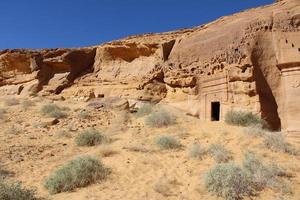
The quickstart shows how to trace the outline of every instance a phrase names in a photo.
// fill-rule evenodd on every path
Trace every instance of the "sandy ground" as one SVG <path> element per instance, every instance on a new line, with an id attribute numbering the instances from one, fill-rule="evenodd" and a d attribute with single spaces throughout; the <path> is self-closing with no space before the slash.
<path id="1" fill-rule="evenodd" d="M 45 127 L 41 127 L 41 123 L 47 119 L 40 113 L 41 106 L 51 101 L 40 97 L 31 99 L 36 104 L 25 111 L 22 104 L 11 106 L 4 105 L 4 99 L 1 100 L 0 107 L 7 111 L 5 119 L 1 122 L 0 139 L 0 152 L 1 170 L 5 171 L 7 178 L 14 181 L 20 181 L 27 187 L 36 188 L 39 195 L 51 199 L 63 200 L 67 199 L 78 200 L 115 200 L 119 199 L 128 200 L 177 200 L 218 199 L 207 192 L 203 183 L 203 175 L 208 169 L 216 164 L 210 156 L 206 156 L 201 160 L 190 158 L 187 152 L 192 144 L 198 143 L 205 147 L 213 143 L 220 143 L 233 152 L 234 161 L 240 165 L 244 153 L 248 150 L 254 151 L 266 160 L 275 162 L 293 174 L 289 181 L 293 192 L 288 198 L 299 200 L 300 196 L 300 157 L 271 151 L 264 146 L 261 138 L 255 138 L 243 133 L 243 128 L 226 125 L 222 122 L 204 122 L 198 119 L 183 114 L 172 108 L 168 108 L 170 112 L 177 116 L 177 124 L 166 128 L 150 128 L 144 125 L 144 118 L 138 118 L 130 113 L 114 111 L 96 110 L 89 111 L 92 119 L 79 119 L 78 114 L 79 110 L 86 107 L 84 102 L 60 101 L 55 104 L 69 107 L 69 116 L 55 125 Z M 68 161 L 78 156 L 87 154 L 99 158 L 111 171 L 110 175 L 102 182 L 78 189 L 72 192 L 51 195 L 43 188 L 43 182 L 48 175 Z M 79 132 L 88 127 L 94 127 L 100 130 L 113 141 L 106 146 L 84 147 L 75 146 L 74 139 Z M 176 137 L 183 146 L 177 150 L 160 150 L 153 141 L 160 135 L 171 135 Z M 280 195 L 280 191 L 266 189 L 253 199 L 275 199 Z M 104 150 L 115 152 L 107 157 L 101 156 Z M 65 130 L 67 134 L 62 134 L 61 130 Z"/>

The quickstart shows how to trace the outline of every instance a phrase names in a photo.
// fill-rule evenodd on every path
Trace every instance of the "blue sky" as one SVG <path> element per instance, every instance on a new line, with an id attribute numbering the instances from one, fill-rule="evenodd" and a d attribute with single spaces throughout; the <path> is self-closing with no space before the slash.
<path id="1" fill-rule="evenodd" d="M 43 48 L 66 47 L 75 47 L 95 45 L 108 41 L 121 38 L 129 35 L 153 32 L 161 32 L 197 26 L 214 20 L 222 16 L 232 14 L 250 8 L 272 3 L 276 0 L 0 0 L 0 49 L 15 48 Z"/>

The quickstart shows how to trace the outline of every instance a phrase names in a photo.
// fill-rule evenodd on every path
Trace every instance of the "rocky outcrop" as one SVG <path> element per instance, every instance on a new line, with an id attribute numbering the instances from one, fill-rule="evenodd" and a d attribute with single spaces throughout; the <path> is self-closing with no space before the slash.
<path id="1" fill-rule="evenodd" d="M 29 94 L 29 91 L 44 94 L 61 94 L 67 97 L 77 97 L 86 93 L 88 98 L 89 91 L 93 91 L 96 96 L 106 97 L 117 96 L 122 98 L 152 101 L 161 101 L 177 105 L 186 112 L 205 120 L 217 119 L 213 114 L 218 113 L 221 120 L 230 109 L 249 110 L 262 116 L 275 129 L 300 130 L 300 126 L 295 122 L 300 120 L 300 107 L 291 105 L 300 100 L 300 96 L 298 84 L 300 69 L 300 2 L 296 0 L 282 0 L 271 5 L 245 11 L 234 15 L 221 18 L 211 23 L 190 29 L 157 34 L 148 34 L 133 36 L 94 47 L 75 49 L 14 50 L 7 50 L 0 52 L 0 91 L 14 90 L 18 94 Z M 219 104 L 219 108 L 213 107 Z M 12 84 L 14 88 L 9 89 Z"/>
<path id="2" fill-rule="evenodd" d="M 91 72 L 93 67 L 96 49 L 94 48 L 84 48 L 80 49 L 56 49 L 34 50 L 25 50 L 21 49 L 17 50 L 5 50 L 0 53 L 0 86 L 15 85 L 23 88 L 26 94 L 32 92 L 36 93 L 42 90 L 58 94 L 65 88 L 71 85 L 75 79 L 87 72 Z M 19 92 L 21 95 L 22 91 Z"/>

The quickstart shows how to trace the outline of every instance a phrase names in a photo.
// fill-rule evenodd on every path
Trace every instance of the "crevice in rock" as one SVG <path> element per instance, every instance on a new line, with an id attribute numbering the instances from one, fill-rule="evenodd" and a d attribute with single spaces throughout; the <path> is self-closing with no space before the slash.
<path id="1" fill-rule="evenodd" d="M 176 40 L 172 40 L 168 42 L 162 44 L 162 57 L 163 61 L 167 61 L 172 50 L 174 46 Z"/>
<path id="2" fill-rule="evenodd" d="M 280 130 L 281 128 L 281 121 L 279 117 L 278 110 L 278 106 L 272 91 L 262 71 L 261 64 L 259 61 L 260 57 L 264 53 L 260 50 L 256 49 L 252 52 L 251 60 L 253 64 L 254 67 L 253 72 L 254 80 L 256 84 L 256 89 L 259 96 L 259 99 L 261 107 L 261 117 L 266 120 L 272 130 Z"/>

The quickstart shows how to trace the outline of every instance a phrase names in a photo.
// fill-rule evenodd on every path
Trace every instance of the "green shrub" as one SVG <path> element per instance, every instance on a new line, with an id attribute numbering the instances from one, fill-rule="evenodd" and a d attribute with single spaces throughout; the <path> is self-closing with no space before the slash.
<path id="1" fill-rule="evenodd" d="M 164 110 L 159 110 L 161 111 L 153 112 L 145 119 L 145 123 L 150 126 L 159 128 L 168 126 L 176 123 L 176 119 L 175 116 L 172 115 Z"/>
<path id="2" fill-rule="evenodd" d="M 14 98 L 8 98 L 4 100 L 4 102 L 6 106 L 14 106 L 19 104 L 20 103 L 18 99 Z"/>
<path id="3" fill-rule="evenodd" d="M 49 117 L 58 118 L 63 118 L 67 117 L 67 113 L 63 111 L 66 110 L 54 104 L 47 104 L 45 105 L 41 108 L 42 115 L 43 114 Z"/>
<path id="4" fill-rule="evenodd" d="M 35 190 L 25 188 L 19 183 L 6 183 L 2 180 L 0 180 L 0 199 L 3 200 L 37 200 L 41 199 L 37 197 L 34 195 L 36 194 Z"/>
<path id="5" fill-rule="evenodd" d="M 251 182 L 247 175 L 241 168 L 232 163 L 219 164 L 214 167 L 207 172 L 204 176 L 205 187 L 206 187 L 208 191 L 214 194 L 227 200 L 235 200 L 242 199 L 245 197 L 253 195 L 254 191 L 251 186 Z"/>
<path id="6" fill-rule="evenodd" d="M 210 146 L 208 150 L 208 153 L 212 156 L 217 163 L 223 163 L 227 162 L 232 159 L 232 153 L 223 146 L 224 145 L 218 144 L 214 144 L 210 145 Z"/>
<path id="7" fill-rule="evenodd" d="M 48 177 L 45 182 L 45 188 L 52 194 L 75 190 L 75 188 L 84 187 L 91 184 L 103 179 L 107 176 L 107 170 L 100 161 L 94 158 L 88 156 L 84 156 L 71 161 L 64 166 L 60 168 Z"/>
<path id="8" fill-rule="evenodd" d="M 271 132 L 267 134 L 266 134 L 264 138 L 264 142 L 265 146 L 273 151 L 279 151 L 293 155 L 295 155 L 298 153 L 293 147 L 293 146 L 286 141 L 286 138 L 283 133 L 279 132 Z"/>
<path id="9" fill-rule="evenodd" d="M 94 129 L 88 129 L 86 130 L 85 130 L 81 133 L 75 138 L 75 143 L 79 146 L 93 146 L 107 142 L 107 138 L 98 131 Z"/>
<path id="10" fill-rule="evenodd" d="M 257 116 L 250 112 L 238 111 L 229 111 L 231 112 L 227 112 L 225 116 L 225 122 L 232 125 L 244 126 L 248 126 L 253 125 L 260 124 L 262 127 L 267 128 L 267 124 L 266 121 Z"/>
<path id="11" fill-rule="evenodd" d="M 202 159 L 203 157 L 206 153 L 206 151 L 201 145 L 197 144 L 193 144 L 190 148 L 188 154 L 189 152 L 189 156 L 196 159 Z"/>
<path id="12" fill-rule="evenodd" d="M 177 139 L 172 136 L 161 136 L 157 138 L 155 142 L 156 142 L 156 145 L 160 147 L 162 149 L 173 149 L 180 148 L 181 146 L 181 145 Z"/>
<path id="13" fill-rule="evenodd" d="M 138 109 L 138 110 L 135 115 L 138 117 L 142 117 L 147 115 L 151 113 L 153 109 L 153 105 L 148 103 L 143 105 Z"/>

